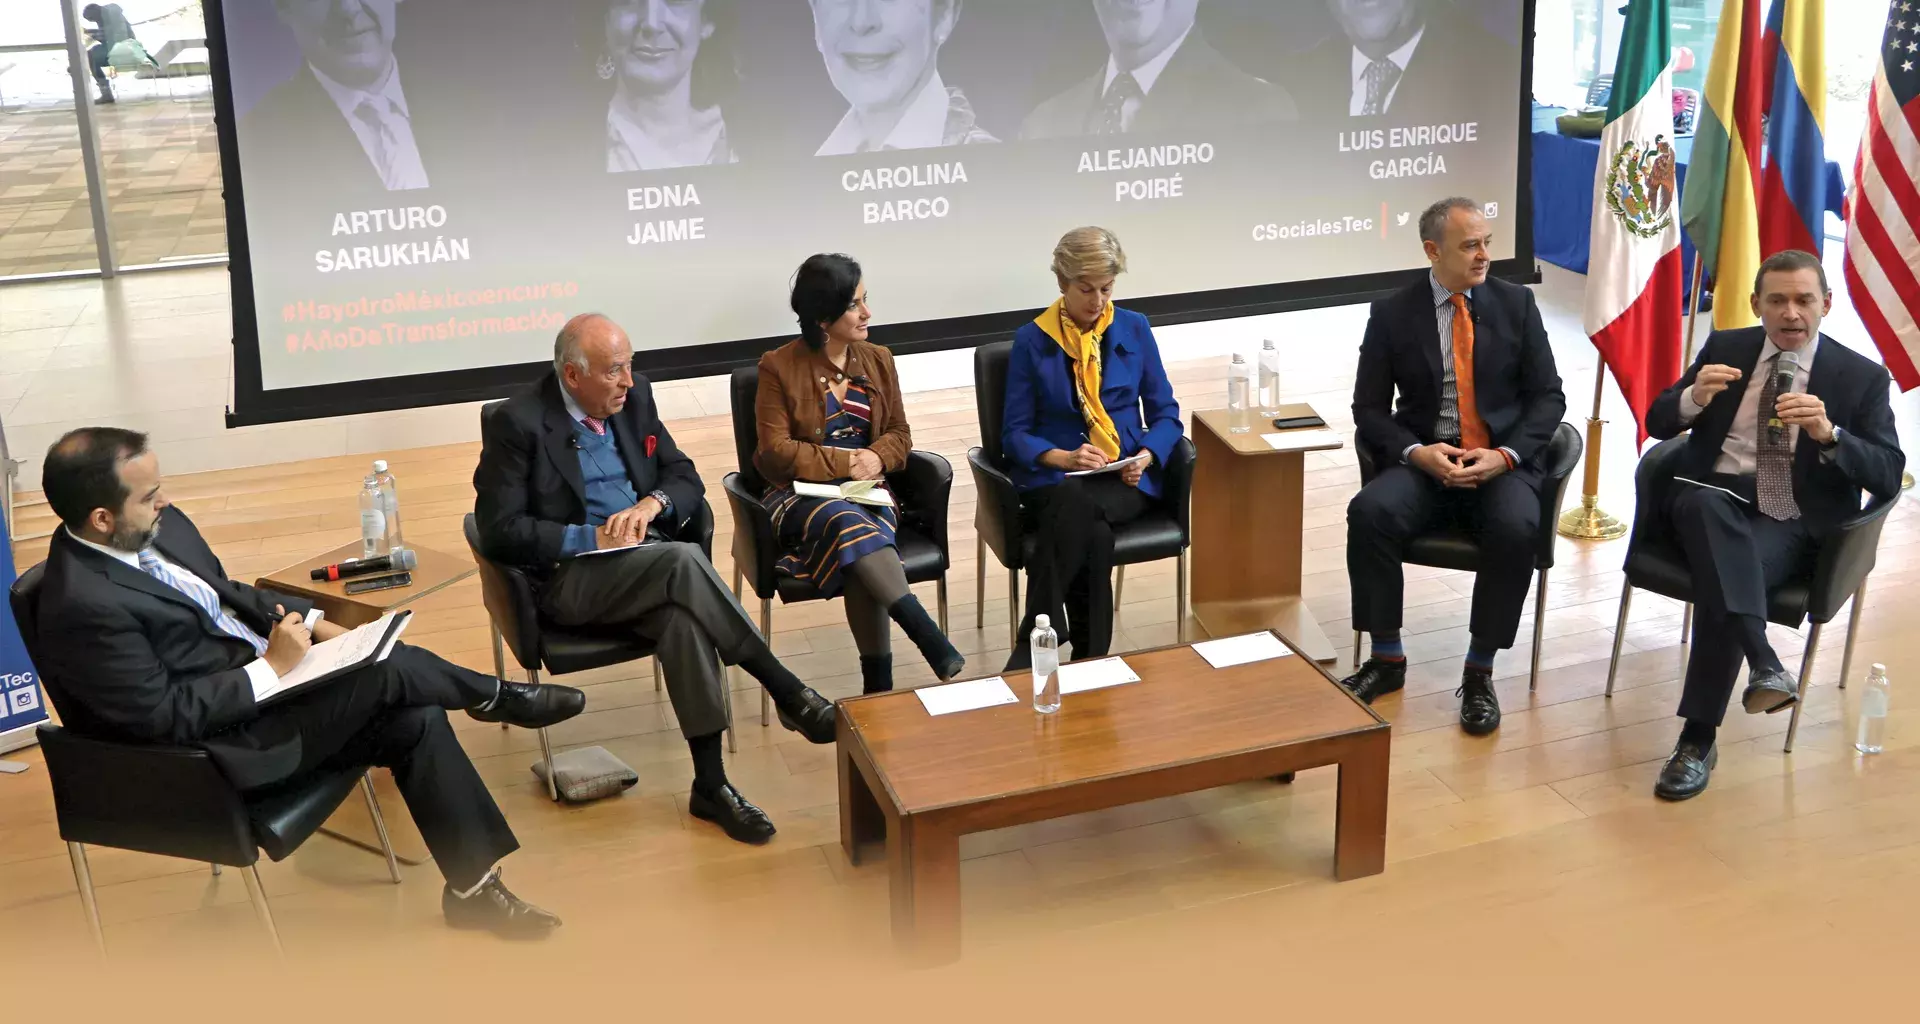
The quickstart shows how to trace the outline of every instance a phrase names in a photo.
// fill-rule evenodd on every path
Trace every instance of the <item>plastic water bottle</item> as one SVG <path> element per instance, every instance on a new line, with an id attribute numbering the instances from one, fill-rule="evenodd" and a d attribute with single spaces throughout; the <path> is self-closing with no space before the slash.
<path id="1" fill-rule="evenodd" d="M 1251 431 L 1250 393 L 1251 389 L 1251 369 L 1242 356 L 1236 353 L 1232 358 L 1229 371 L 1228 386 L 1228 416 L 1230 433 L 1246 433 Z"/>
<path id="2" fill-rule="evenodd" d="M 1037 713 L 1049 714 L 1057 711 L 1060 706 L 1058 636 L 1051 627 L 1048 615 L 1036 615 L 1036 626 L 1031 635 L 1031 656 L 1034 691 L 1033 706 Z"/>
<path id="3" fill-rule="evenodd" d="M 397 481 L 388 468 L 386 460 L 375 460 L 372 465 L 373 474 L 384 498 L 383 512 L 385 517 L 385 532 L 388 551 L 398 550 L 406 546 L 401 531 L 401 521 L 397 491 Z"/>
<path id="4" fill-rule="evenodd" d="M 362 548 L 362 558 L 372 558 L 387 554 L 391 551 L 387 544 L 386 500 L 381 491 L 376 477 L 370 475 L 364 479 L 363 488 L 359 496 L 359 505 Z"/>
<path id="5" fill-rule="evenodd" d="M 1865 754 L 1877 754 L 1883 752 L 1883 738 L 1890 702 L 1889 684 L 1884 664 L 1874 663 L 1871 668 L 1861 700 L 1860 716 L 1855 746 L 1858 751 Z"/>
<path id="6" fill-rule="evenodd" d="M 1269 339 L 1264 341 L 1259 357 L 1259 400 L 1260 414 L 1264 419 L 1277 418 L 1280 393 L 1279 368 L 1279 355 L 1274 341 Z"/>

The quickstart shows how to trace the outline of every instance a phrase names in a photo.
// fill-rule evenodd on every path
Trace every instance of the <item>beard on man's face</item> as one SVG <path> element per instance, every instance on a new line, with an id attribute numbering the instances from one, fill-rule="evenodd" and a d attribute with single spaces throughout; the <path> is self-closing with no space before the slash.
<path id="1" fill-rule="evenodd" d="M 116 522 L 114 530 L 109 539 L 109 546 L 121 551 L 138 552 L 152 544 L 160 531 L 160 520 L 156 517 L 152 523 L 143 529 L 134 527 L 128 520 L 122 518 Z"/>

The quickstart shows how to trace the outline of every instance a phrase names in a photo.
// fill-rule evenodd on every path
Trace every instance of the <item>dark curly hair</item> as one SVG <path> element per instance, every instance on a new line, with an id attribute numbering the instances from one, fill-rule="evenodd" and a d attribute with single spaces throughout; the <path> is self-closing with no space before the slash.
<path id="1" fill-rule="evenodd" d="M 843 254 L 818 254 L 808 258 L 795 273 L 792 285 L 790 305 L 798 319 L 802 337 L 808 346 L 817 351 L 823 348 L 827 337 L 823 325 L 839 320 L 850 308 L 863 275 L 861 266 L 851 257 Z"/>

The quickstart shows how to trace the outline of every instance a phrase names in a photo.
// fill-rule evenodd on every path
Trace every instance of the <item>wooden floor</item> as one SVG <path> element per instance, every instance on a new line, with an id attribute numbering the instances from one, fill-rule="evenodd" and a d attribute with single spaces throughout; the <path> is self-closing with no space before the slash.
<path id="1" fill-rule="evenodd" d="M 739 676 L 733 779 L 781 828 L 767 847 L 741 847 L 687 814 L 688 754 L 646 662 L 566 680 L 586 688 L 589 712 L 552 730 L 561 745 L 603 744 L 639 771 L 640 784 L 622 797 L 579 808 L 551 805 L 527 768 L 537 756 L 534 734 L 453 720 L 523 842 L 505 874 L 513 888 L 567 918 L 557 939 L 528 951 L 442 928 L 434 867 L 408 868 L 403 886 L 387 885 L 378 859 L 322 838 L 262 871 L 292 957 L 331 979 L 350 966 L 359 982 L 486 997 L 493 988 L 424 980 L 422 963 L 497 963 L 558 980 L 511 987 L 536 1011 L 606 999 L 628 1010 L 737 998 L 822 1017 L 850 998 L 902 994 L 925 1006 L 928 985 L 962 974 L 1066 998 L 1050 981 L 1122 966 L 1130 985 L 1071 989 L 1080 1007 L 1110 1005 L 1129 1017 L 1195 986 L 1256 1009 L 1311 996 L 1352 1005 L 1421 1004 L 1422 994 L 1507 987 L 1564 975 L 1596 1006 L 1678 985 L 1672 963 L 1829 995 L 1845 1007 L 1861 962 L 1838 951 L 1912 952 L 1920 903 L 1920 699 L 1914 602 L 1920 602 L 1920 516 L 1910 498 L 1889 518 L 1859 635 L 1855 676 L 1882 660 L 1895 678 L 1886 754 L 1861 759 L 1850 748 L 1858 689 L 1836 687 L 1845 617 L 1828 627 L 1795 754 L 1780 753 L 1788 716 L 1729 715 L 1713 788 L 1684 806 L 1657 803 L 1649 787 L 1677 732 L 1680 606 L 1649 594 L 1634 600 L 1615 697 L 1602 697 L 1625 543 L 1563 545 L 1551 579 L 1539 691 L 1527 694 L 1531 610 L 1496 672 L 1506 719 L 1496 736 L 1467 738 L 1453 720 L 1472 577 L 1408 567 L 1408 688 L 1377 706 L 1394 724 L 1388 868 L 1384 876 L 1333 883 L 1334 772 L 1305 772 L 1293 786 L 1247 785 L 968 838 L 963 844 L 967 960 L 934 976 L 890 974 L 885 866 L 849 867 L 838 847 L 832 752 L 757 723 L 755 694 Z M 354 538 L 360 457 L 171 478 L 170 493 L 213 543 L 230 575 L 245 580 Z M 92 864 L 115 963 L 262 964 L 265 954 L 236 872 L 212 879 L 204 865 L 97 849 Z M 37 751 L 32 772 L 0 778 L 0 935 L 16 964 L 88 971 L 86 932 Z M 916 443 L 953 461 L 951 608 L 954 639 L 976 672 L 997 670 L 1007 651 L 1006 573 L 990 564 L 984 605 L 975 600 L 974 492 L 963 459 L 977 432 L 970 390 L 909 396 Z M 1310 606 L 1348 655 L 1344 511 L 1358 477 L 1350 450 L 1309 456 L 1305 567 Z M 411 541 L 463 555 L 474 444 L 393 453 Z M 774 650 L 829 698 L 858 692 L 857 659 L 835 603 L 775 608 Z M 486 615 L 472 579 L 423 601 L 408 639 L 476 669 L 492 665 Z M 1173 561 L 1129 571 L 1117 650 L 1174 642 Z M 675 437 L 697 460 L 712 497 L 734 457 L 725 419 L 676 420 Z M 1350 434 L 1342 377 L 1306 370 L 1291 389 Z M 1184 408 L 1214 404 L 1221 364 L 1203 360 L 1170 367 Z M 42 559 L 52 517 L 33 503 L 22 511 L 18 565 Z M 895 638 L 901 684 L 931 681 L 909 644 Z M 1006 989 L 967 986 L 929 1010 L 955 1012 Z M 730 515 L 720 500 L 715 561 L 729 578 Z M 1627 512 L 1626 466 L 1610 466 L 1610 508 Z M 1622 966 L 1666 964 L 1659 972 L 1619 990 Z M 1340 987 L 1386 976 L 1410 983 L 1388 992 Z M 1798 665 L 1800 636 L 1775 629 L 1782 656 Z M 1804 955 L 1830 973 L 1796 974 Z"/>

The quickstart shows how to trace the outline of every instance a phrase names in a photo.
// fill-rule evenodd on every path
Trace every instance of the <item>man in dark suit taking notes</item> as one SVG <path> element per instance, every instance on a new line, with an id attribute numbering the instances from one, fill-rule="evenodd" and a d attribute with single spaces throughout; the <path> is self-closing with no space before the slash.
<path id="1" fill-rule="evenodd" d="M 1494 655 L 1513 645 L 1534 564 L 1530 555 L 1538 532 L 1544 457 L 1566 406 L 1549 341 L 1531 291 L 1489 277 L 1491 231 L 1476 201 L 1452 197 L 1426 209 L 1418 227 L 1432 271 L 1405 290 L 1373 304 L 1357 367 L 1353 407 L 1357 446 L 1366 446 L 1380 472 L 1349 503 L 1347 552 L 1354 630 L 1370 633 L 1371 657 L 1344 685 L 1366 702 L 1403 687 L 1408 666 L 1401 642 L 1403 583 L 1401 552 L 1408 539 L 1444 522 L 1475 535 L 1481 549 L 1501 554 L 1484 560 L 1475 578 L 1470 624 L 1471 637 L 1460 686 L 1462 728 L 1479 736 L 1497 729 L 1501 711 L 1491 681 Z"/>
<path id="2" fill-rule="evenodd" d="M 447 882 L 441 903 L 449 924 L 522 938 L 542 936 L 559 924 L 558 918 L 515 897 L 502 885 L 497 864 L 519 845 L 449 725 L 443 709 L 463 709 L 479 720 L 539 729 L 578 715 L 585 697 L 572 688 L 508 683 L 454 666 L 424 651 L 398 644 L 386 660 L 262 705 L 258 699 L 305 658 L 311 640 L 330 640 L 345 630 L 321 620 L 310 633 L 303 624 L 304 602 L 267 594 L 229 578 L 195 527 L 165 496 L 156 458 L 140 433 L 110 428 L 82 428 L 61 438 L 47 453 L 42 476 L 48 502 L 65 525 L 53 537 L 37 607 L 38 632 L 30 644 L 68 728 L 107 740 L 202 747 L 241 792 L 266 790 L 320 771 L 376 765 L 388 767 Z"/>
<path id="3" fill-rule="evenodd" d="M 632 372 L 633 350 L 625 331 L 601 314 L 583 314 L 570 320 L 555 339 L 555 371 L 493 413 L 483 426 L 483 451 L 475 477 L 476 515 L 483 548 L 490 559 L 523 567 L 535 580 L 543 617 L 564 626 L 632 630 L 656 645 L 670 699 L 694 759 L 695 777 L 688 805 L 693 816 L 714 822 L 738 842 L 765 843 L 776 831 L 767 816 L 735 790 L 725 775 L 720 736 L 727 727 L 727 682 L 721 663 L 741 666 L 768 690 L 785 725 L 816 743 L 834 742 L 835 707 L 782 666 L 697 545 L 670 540 L 702 504 L 704 488 L 691 460 L 675 444 L 653 403 L 650 382 Z"/>
<path id="4" fill-rule="evenodd" d="M 1717 758 L 1715 739 L 1744 658 L 1750 674 L 1741 702 L 1748 713 L 1778 713 L 1797 701 L 1797 685 L 1765 638 L 1768 590 L 1805 574 L 1825 535 L 1861 508 L 1861 491 L 1888 498 L 1899 492 L 1905 457 L 1898 444 L 1887 370 L 1818 332 L 1832 301 L 1822 265 L 1813 254 L 1789 249 L 1762 262 L 1751 301 L 1761 326 L 1712 333 L 1688 373 L 1653 401 L 1646 417 L 1649 434 L 1662 440 L 1690 432 L 1669 493 L 1667 510 L 1691 569 L 1697 612 L 1679 714 L 1685 721 L 1677 746 L 1655 784 L 1658 797 L 1683 800 L 1704 791 Z"/>

